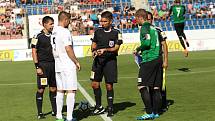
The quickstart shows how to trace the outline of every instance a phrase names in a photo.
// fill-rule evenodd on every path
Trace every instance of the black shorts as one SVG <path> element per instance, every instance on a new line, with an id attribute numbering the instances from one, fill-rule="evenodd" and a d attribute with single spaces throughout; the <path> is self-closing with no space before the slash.
<path id="1" fill-rule="evenodd" d="M 46 86 L 52 87 L 56 87 L 56 83 L 55 70 L 55 63 L 53 62 L 40 62 L 39 64 L 43 71 L 43 75 L 37 75 L 37 83 L 38 89 L 48 87 Z M 45 84 L 45 82 L 47 79 L 47 84 Z"/>
<path id="2" fill-rule="evenodd" d="M 183 35 L 184 31 L 185 23 L 184 22 L 182 23 L 176 23 L 175 22 L 174 27 L 178 36 L 179 37 Z"/>
<path id="3" fill-rule="evenodd" d="M 106 59 L 101 57 L 96 57 L 93 62 L 91 73 L 90 79 L 93 81 L 96 81 L 101 82 L 103 77 L 104 76 L 106 84 L 107 83 L 117 83 L 117 61 L 116 57 L 110 59 Z"/>
<path id="4" fill-rule="evenodd" d="M 163 70 L 162 65 L 162 59 L 161 57 L 157 59 L 149 62 L 143 63 L 140 64 L 140 66 L 138 78 L 138 86 L 142 86 L 157 87 L 161 87 L 162 83 L 162 68 Z"/>

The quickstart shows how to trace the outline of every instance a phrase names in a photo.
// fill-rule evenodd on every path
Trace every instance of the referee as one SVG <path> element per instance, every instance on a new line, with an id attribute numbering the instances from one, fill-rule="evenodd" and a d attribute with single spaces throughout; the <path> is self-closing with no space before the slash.
<path id="1" fill-rule="evenodd" d="M 117 29 L 112 28 L 112 23 L 113 17 L 111 12 L 107 11 L 106 11 L 101 14 L 101 20 L 100 22 L 102 27 L 99 28 L 95 31 L 94 36 L 92 40 L 92 44 L 91 47 L 94 59 L 91 72 L 91 76 L 90 78 L 92 81 L 91 85 L 93 89 L 95 97 L 96 104 L 95 108 L 93 112 L 93 115 L 97 115 L 103 113 L 104 113 L 105 109 L 103 107 L 101 103 L 101 98 L 102 94 L 100 86 L 100 82 L 101 82 L 104 75 L 106 87 L 107 93 L 108 112 L 107 116 L 113 116 L 113 108 L 114 93 L 113 84 L 118 82 L 117 81 L 117 57 L 119 48 L 122 43 L 122 39 L 121 34 Z"/>
<path id="2" fill-rule="evenodd" d="M 38 89 L 36 93 L 36 102 L 38 114 L 38 119 L 42 119 L 45 118 L 45 117 L 42 111 L 43 95 L 45 88 L 45 87 L 49 86 L 49 95 L 51 103 L 52 109 L 52 116 L 55 116 L 56 114 L 56 86 L 55 71 L 55 67 L 54 58 L 52 52 L 52 48 L 50 40 L 52 30 L 53 30 L 54 23 L 54 19 L 53 18 L 49 16 L 45 16 L 42 20 L 43 30 L 41 30 L 41 32 L 32 38 L 31 46 L 32 48 L 32 53 L 33 61 L 35 65 L 37 77 L 37 85 Z"/>

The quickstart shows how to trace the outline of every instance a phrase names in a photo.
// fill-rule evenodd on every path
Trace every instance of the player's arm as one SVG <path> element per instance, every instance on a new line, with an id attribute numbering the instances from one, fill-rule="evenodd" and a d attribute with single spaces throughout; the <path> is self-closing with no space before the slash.
<path id="1" fill-rule="evenodd" d="M 169 18 L 172 12 L 173 7 L 172 5 L 168 13 L 168 16 Z"/>
<path id="2" fill-rule="evenodd" d="M 67 54 L 69 57 L 75 64 L 78 70 L 80 70 L 81 69 L 80 64 L 78 60 L 75 55 L 72 45 L 68 45 L 64 47 L 66 48 L 65 49 L 67 53 Z"/>
<path id="3" fill-rule="evenodd" d="M 150 30 L 150 26 L 142 26 L 141 31 L 140 39 L 141 43 L 140 48 L 142 50 L 146 50 L 150 49 L 151 41 L 150 32 L 149 28 Z"/>
<path id="4" fill-rule="evenodd" d="M 42 69 L 40 68 L 37 54 L 37 49 L 36 49 L 38 45 L 38 39 L 33 37 L 31 42 L 32 54 L 33 61 L 35 65 L 36 71 L 38 75 L 42 75 L 43 73 Z"/>
<path id="5" fill-rule="evenodd" d="M 91 38 L 92 43 L 91 46 L 91 50 L 93 58 L 97 56 L 97 39 L 96 35 L 97 37 L 97 32 L 95 30 L 95 33 L 93 37 L 94 38 Z"/>
<path id="6" fill-rule="evenodd" d="M 168 66 L 168 47 L 166 41 L 162 41 L 161 44 L 162 44 L 163 52 L 163 68 L 165 68 L 165 70 Z"/>

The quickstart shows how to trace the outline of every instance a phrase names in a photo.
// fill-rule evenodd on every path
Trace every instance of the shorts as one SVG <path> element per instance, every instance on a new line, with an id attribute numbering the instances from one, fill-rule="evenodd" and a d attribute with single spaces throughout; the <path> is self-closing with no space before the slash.
<path id="1" fill-rule="evenodd" d="M 55 72 L 55 63 L 53 62 L 40 62 L 39 64 L 43 72 L 43 75 L 37 75 L 37 83 L 38 89 L 44 88 L 48 86 L 51 87 L 56 87 L 56 83 Z"/>
<path id="2" fill-rule="evenodd" d="M 175 29 L 177 34 L 179 37 L 183 35 L 184 31 L 185 23 L 184 22 L 182 23 L 175 23 L 174 26 Z"/>
<path id="3" fill-rule="evenodd" d="M 58 90 L 77 90 L 77 74 L 76 67 L 75 69 L 71 70 L 73 69 L 67 71 L 57 72 L 56 73 L 57 91 Z"/>
<path id="4" fill-rule="evenodd" d="M 117 67 L 117 60 L 115 56 L 115 58 L 107 59 L 106 59 L 102 57 L 96 57 L 93 62 L 91 73 L 90 79 L 93 81 L 101 82 L 104 75 L 105 81 L 107 83 L 117 83 L 117 74 L 118 76 Z"/>
<path id="5" fill-rule="evenodd" d="M 138 86 L 142 86 L 157 87 L 161 87 L 162 83 L 162 74 L 163 76 L 162 71 L 163 70 L 162 63 L 162 58 L 158 58 L 158 59 L 150 61 L 151 62 L 141 63 L 140 66 L 138 77 Z"/>

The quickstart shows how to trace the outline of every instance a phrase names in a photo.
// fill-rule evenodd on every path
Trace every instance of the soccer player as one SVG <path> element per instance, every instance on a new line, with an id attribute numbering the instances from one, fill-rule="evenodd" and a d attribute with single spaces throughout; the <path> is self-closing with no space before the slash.
<path id="1" fill-rule="evenodd" d="M 161 55 L 163 52 L 163 68 L 166 69 L 167 69 L 168 65 L 168 47 L 166 41 L 167 37 L 165 33 L 165 32 L 162 31 L 161 28 L 155 26 L 155 27 L 157 30 L 159 35 L 159 39 L 161 46 Z M 167 104 L 166 95 L 166 85 L 165 87 L 161 87 L 165 85 L 163 85 L 160 87 L 165 90 L 161 90 L 162 102 L 161 108 L 164 112 L 167 108 L 167 106 L 166 102 Z M 148 22 L 152 24 L 153 22 L 153 17 L 152 13 L 147 11 L 148 17 Z M 166 83 L 164 82 L 163 81 L 162 79 L 162 82 L 163 83 Z"/>
<path id="2" fill-rule="evenodd" d="M 91 47 L 94 59 L 91 72 L 91 76 L 90 78 L 92 81 L 91 85 L 93 89 L 95 97 L 96 104 L 93 113 L 93 115 L 97 115 L 103 113 L 104 113 L 105 110 L 101 103 L 101 98 L 102 94 L 100 86 L 100 82 L 101 82 L 104 75 L 106 87 L 107 93 L 107 98 L 108 106 L 107 110 L 108 112 L 107 116 L 113 116 L 113 107 L 114 93 L 113 84 L 118 82 L 117 81 L 117 61 L 118 51 L 122 42 L 122 36 L 119 30 L 115 29 L 112 27 L 112 23 L 113 17 L 111 12 L 107 11 L 106 11 L 101 14 L 101 19 L 100 21 L 101 27 L 96 30 L 93 38 Z"/>
<path id="3" fill-rule="evenodd" d="M 169 15 L 170 17 L 171 13 L 173 13 L 173 17 L 174 25 L 175 29 L 181 44 L 184 50 L 184 53 L 185 57 L 188 57 L 188 52 L 187 48 L 188 47 L 189 47 L 189 42 L 187 40 L 186 36 L 184 32 L 185 21 L 185 17 L 184 15 L 186 11 L 186 7 L 185 6 L 180 4 L 180 0 L 175 0 L 175 4 L 172 6 L 171 7 L 169 11 Z M 185 46 L 185 42 L 186 44 Z M 187 45 L 187 46 L 186 48 L 186 45 Z"/>
<path id="4" fill-rule="evenodd" d="M 144 10 L 144 9 L 140 9 L 136 11 L 135 15 L 138 24 L 142 25 L 140 33 L 140 45 L 141 43 L 140 49 L 142 53 L 142 62 L 140 65 L 139 73 L 138 77 L 138 88 L 141 95 L 141 97 L 145 105 L 146 114 L 145 114 L 136 118 L 139 120 L 144 120 L 158 118 L 159 116 L 159 112 L 161 104 L 161 91 L 160 91 L 162 76 L 162 60 L 161 49 L 160 45 L 158 32 L 154 26 L 152 25 L 147 21 L 148 17 L 147 11 Z M 150 93 L 149 90 L 153 90 L 153 93 Z"/>
<path id="5" fill-rule="evenodd" d="M 36 102 L 38 113 L 38 119 L 42 119 L 46 117 L 44 115 L 42 112 L 43 95 L 45 88 L 45 87 L 49 85 L 49 95 L 51 103 L 52 109 L 52 115 L 55 116 L 56 112 L 56 88 L 55 69 L 54 58 L 52 52 L 52 48 L 50 40 L 52 30 L 53 30 L 54 23 L 54 19 L 53 18 L 49 16 L 45 16 L 42 20 L 43 30 L 38 34 L 32 38 L 31 46 L 32 48 L 32 53 L 33 61 L 35 65 L 37 76 L 37 81 L 38 89 L 36 93 Z"/>
<path id="6" fill-rule="evenodd" d="M 77 74 L 76 69 L 80 70 L 80 66 L 79 62 L 76 57 L 73 48 L 73 42 L 72 37 L 69 30 L 68 29 L 70 22 L 71 15 L 68 13 L 63 11 L 59 13 L 58 18 L 58 26 L 54 27 L 53 33 L 52 36 L 52 41 L 53 53 L 55 60 L 55 70 L 56 74 L 57 90 L 56 102 L 57 106 L 57 112 L 56 117 L 57 121 L 64 121 L 62 114 L 62 111 L 64 99 L 64 93 L 66 90 L 67 94 L 66 102 L 67 108 L 67 118 L 66 116 L 67 121 L 74 121 L 73 115 L 73 111 L 75 102 L 75 95 L 77 88 Z"/>

